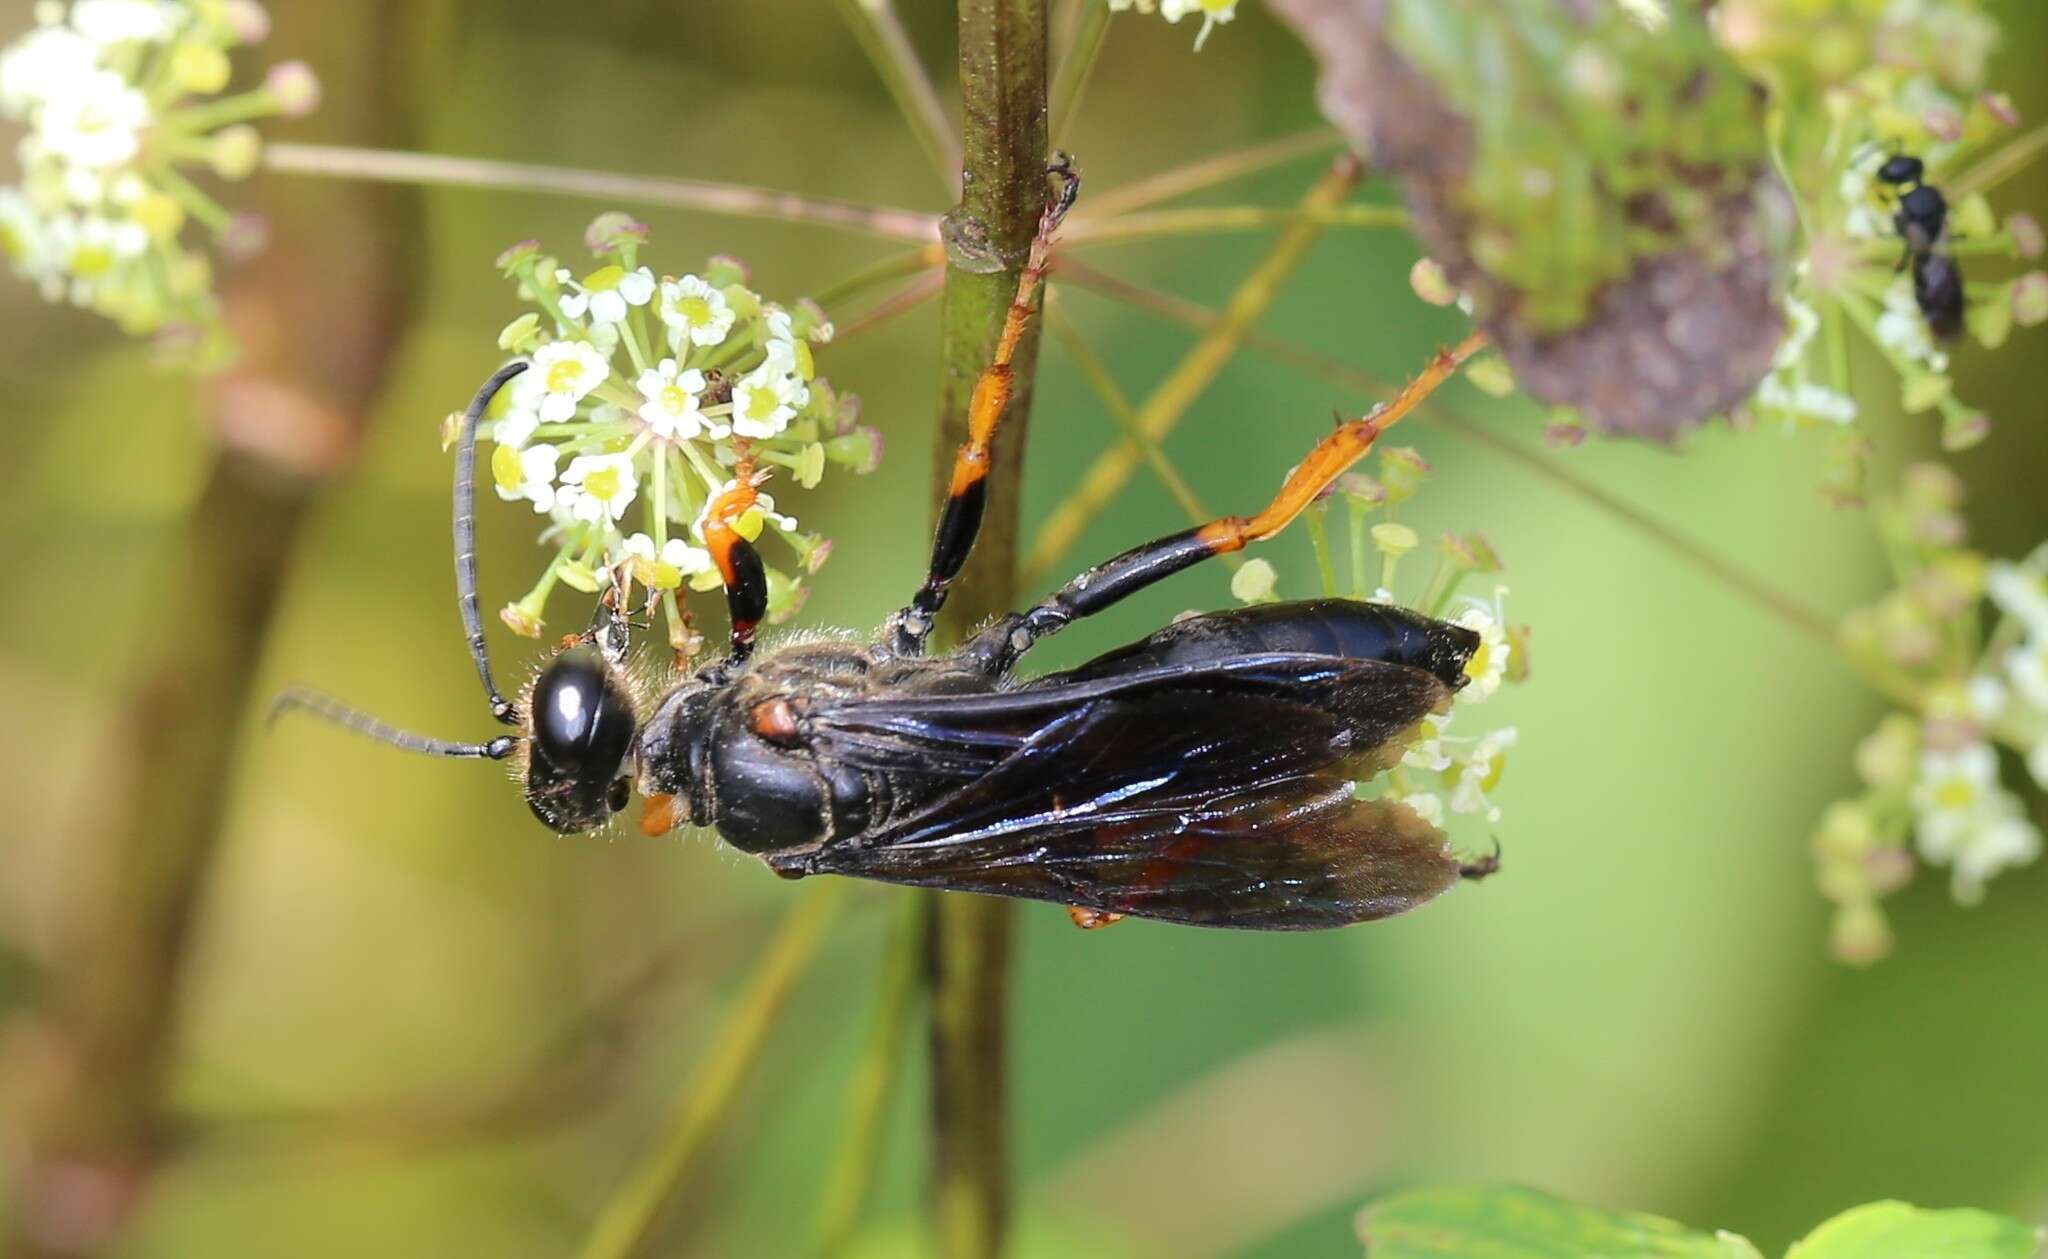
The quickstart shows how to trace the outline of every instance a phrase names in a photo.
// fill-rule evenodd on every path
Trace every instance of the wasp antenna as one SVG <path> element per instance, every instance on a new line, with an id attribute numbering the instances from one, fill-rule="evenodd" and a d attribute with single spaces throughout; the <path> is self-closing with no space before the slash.
<path id="1" fill-rule="evenodd" d="M 404 750 L 439 757 L 501 760 L 510 755 L 517 743 L 515 736 L 503 735 L 483 743 L 462 743 L 438 739 L 395 728 L 328 695 L 303 688 L 293 688 L 280 693 L 273 701 L 265 722 L 272 727 L 280 716 L 295 711 L 305 712 L 364 737 Z"/>
<path id="2" fill-rule="evenodd" d="M 477 429 L 483 414 L 503 385 L 528 368 L 528 361 L 521 359 L 504 364 L 482 385 L 463 416 L 455 462 L 454 479 L 453 533 L 459 608 L 471 655 L 487 695 L 493 717 L 504 725 L 516 725 L 520 721 L 516 707 L 499 693 L 490 669 L 478 603 L 475 552 L 474 463 Z"/>

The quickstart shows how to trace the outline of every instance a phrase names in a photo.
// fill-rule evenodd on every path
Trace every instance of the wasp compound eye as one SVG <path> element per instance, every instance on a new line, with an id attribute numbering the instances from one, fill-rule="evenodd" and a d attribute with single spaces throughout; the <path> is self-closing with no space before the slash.
<path id="1" fill-rule="evenodd" d="M 531 702 L 532 740 L 527 790 L 529 804 L 541 820 L 558 831 L 571 832 L 594 828 L 625 807 L 628 791 L 621 772 L 633 744 L 637 723 L 627 692 L 597 649 L 586 646 L 568 649 L 549 665 L 534 686 Z"/>

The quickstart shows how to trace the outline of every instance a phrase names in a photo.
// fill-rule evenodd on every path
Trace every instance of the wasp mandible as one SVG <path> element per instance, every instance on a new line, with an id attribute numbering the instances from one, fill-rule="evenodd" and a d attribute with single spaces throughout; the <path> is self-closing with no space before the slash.
<path id="1" fill-rule="evenodd" d="M 1024 680 L 1013 671 L 1034 644 L 1185 568 L 1277 534 L 1399 419 L 1453 373 L 1477 340 L 1437 358 L 1391 402 L 1328 433 L 1256 515 L 1230 516 L 1135 547 L 1084 572 L 1025 611 L 1000 617 L 949 652 L 927 650 L 935 620 L 979 533 L 995 437 L 1011 391 L 1012 357 L 1031 316 L 1058 227 L 1080 191 L 1077 171 L 1057 158 L 1048 171 L 1054 183 L 991 363 L 977 383 L 922 587 L 873 637 L 808 638 L 756 648 L 767 595 L 761 560 L 729 524 L 750 506 L 756 484 L 744 474 L 710 511 L 704 537 L 722 577 L 732 621 L 729 649 L 644 706 L 626 667 L 627 623 L 615 597 L 600 604 L 591 629 L 551 658 L 515 705 L 498 691 L 486 653 L 475 586 L 473 462 L 478 422 L 496 391 L 526 366 L 511 362 L 486 381 L 464 415 L 454 471 L 454 535 L 461 620 L 494 717 L 518 732 L 467 745 L 400 732 L 317 693 L 287 692 L 278 708 L 305 708 L 389 744 L 437 756 L 513 760 L 535 816 L 560 833 L 606 825 L 639 791 L 646 833 L 705 826 L 787 878 L 825 874 L 1062 903 L 1084 924 L 1130 915 L 1215 927 L 1308 930 L 1398 914 L 1497 864 L 1460 862 L 1441 832 L 1398 801 L 1360 799 L 1353 786 L 1393 765 L 1417 722 L 1448 705 L 1480 640 L 1473 631 L 1390 606 L 1328 598 L 1196 615 L 1073 669 Z"/>

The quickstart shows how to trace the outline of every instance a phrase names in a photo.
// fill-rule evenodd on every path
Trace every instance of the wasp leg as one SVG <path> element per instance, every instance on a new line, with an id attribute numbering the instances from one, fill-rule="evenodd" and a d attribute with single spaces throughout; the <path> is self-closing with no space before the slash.
<path id="1" fill-rule="evenodd" d="M 1036 642 L 1078 619 L 1101 611 L 1144 588 L 1212 556 L 1230 553 L 1277 534 L 1348 468 L 1369 451 L 1381 432 L 1407 415 L 1487 343 L 1484 333 L 1474 333 L 1452 350 L 1440 350 L 1430 364 L 1393 399 L 1363 417 L 1338 424 L 1288 476 L 1273 500 L 1255 516 L 1230 516 L 1138 546 L 1084 572 L 1025 613 L 997 621 L 968 644 L 962 652 L 992 673 L 1004 673 Z"/>
<path id="2" fill-rule="evenodd" d="M 1479 881 L 1499 871 L 1501 867 L 1501 845 L 1496 837 L 1492 852 L 1486 856 L 1460 865 L 1458 874 L 1462 880 Z"/>
<path id="3" fill-rule="evenodd" d="M 986 507 L 986 480 L 992 464 L 993 447 L 1013 386 L 1013 357 L 1032 316 L 1036 295 L 1050 264 L 1050 255 L 1057 229 L 1079 195 L 1080 175 L 1066 154 L 1054 154 L 1047 173 L 1060 181 L 1060 189 L 1044 209 L 991 362 L 978 379 L 970 401 L 967 438 L 956 454 L 948 496 L 936 528 L 927 578 L 908 606 L 895 616 L 888 638 L 897 654 L 921 654 L 952 585 L 973 550 Z"/>
<path id="4" fill-rule="evenodd" d="M 736 531 L 733 523 L 757 502 L 757 479 L 745 459 L 737 469 L 734 484 L 714 499 L 707 510 L 703 532 L 705 543 L 719 571 L 726 593 L 730 623 L 730 659 L 735 662 L 743 661 L 751 654 L 759 625 L 767 613 L 768 591 L 765 568 L 756 548 Z"/>

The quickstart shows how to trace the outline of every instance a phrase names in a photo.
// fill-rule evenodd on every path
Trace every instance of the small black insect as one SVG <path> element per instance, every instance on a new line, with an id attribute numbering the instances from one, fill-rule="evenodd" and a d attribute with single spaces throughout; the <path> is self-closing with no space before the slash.
<path id="1" fill-rule="evenodd" d="M 388 743 L 440 756 L 516 758 L 534 814 L 558 832 L 581 832 L 607 823 L 636 787 L 647 799 L 642 829 L 660 835 L 684 821 L 710 829 L 788 878 L 822 873 L 1063 903 L 1084 926 L 1133 915 L 1201 925 L 1267 929 L 1328 928 L 1397 914 L 1496 867 L 1493 859 L 1461 864 L 1437 829 L 1396 801 L 1358 799 L 1353 785 L 1397 761 L 1406 735 L 1464 685 L 1477 634 L 1400 608 L 1331 598 L 1198 615 L 1068 671 L 1017 681 L 1012 670 L 1034 643 L 1190 565 L 1276 534 L 1457 365 L 1446 353 L 1389 405 L 1328 434 L 1257 516 L 1226 518 L 1134 548 L 1084 573 L 1025 612 L 1000 618 L 952 652 L 929 655 L 926 640 L 980 528 L 992 446 L 1011 388 L 1010 358 L 1046 268 L 1052 236 L 1079 188 L 1075 173 L 1056 161 L 1059 193 L 1046 209 L 996 356 L 978 385 L 923 588 L 867 642 L 847 635 L 753 649 L 765 598 L 759 557 L 729 526 L 754 492 L 746 475 L 711 509 L 705 539 L 724 577 L 733 624 L 730 653 L 684 678 L 643 713 L 625 667 L 626 618 L 612 602 L 601 603 L 591 630 L 555 656 L 516 706 L 492 682 L 477 610 L 472 522 L 474 433 L 491 396 L 525 365 L 511 363 L 485 384 L 465 415 L 455 473 L 455 531 L 461 614 L 493 714 L 521 731 L 481 744 L 453 744 L 396 731 L 322 696 L 293 691 L 279 705 L 309 709 Z"/>
<path id="2" fill-rule="evenodd" d="M 1901 190 L 1893 222 L 1905 248 L 1898 267 L 1911 265 L 1916 302 L 1931 331 L 1940 339 L 1952 338 L 1962 330 L 1964 319 L 1964 291 L 1962 273 L 1952 253 L 1948 251 L 1947 221 L 1949 206 L 1943 192 L 1924 181 L 1925 168 L 1922 159 L 1909 155 L 1895 155 L 1887 159 L 1876 171 L 1878 181 Z"/>

